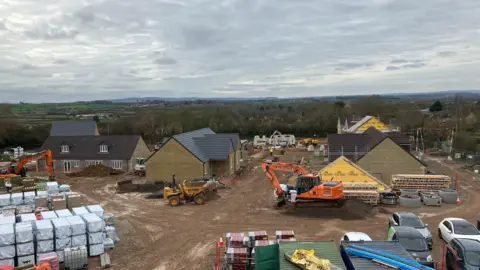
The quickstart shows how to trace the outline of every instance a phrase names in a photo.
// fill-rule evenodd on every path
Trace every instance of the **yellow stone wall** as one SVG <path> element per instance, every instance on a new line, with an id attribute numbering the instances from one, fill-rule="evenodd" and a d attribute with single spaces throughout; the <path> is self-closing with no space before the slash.
<path id="1" fill-rule="evenodd" d="M 383 131 L 389 130 L 389 126 L 386 125 L 375 117 L 372 117 L 371 119 L 362 125 L 357 129 L 357 132 L 362 132 L 373 126 L 374 127 L 378 130 Z"/>

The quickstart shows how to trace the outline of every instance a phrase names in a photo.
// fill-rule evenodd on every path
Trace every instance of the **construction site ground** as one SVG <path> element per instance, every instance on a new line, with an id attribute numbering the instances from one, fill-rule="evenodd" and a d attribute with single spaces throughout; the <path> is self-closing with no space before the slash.
<path id="1" fill-rule="evenodd" d="M 215 261 L 215 240 L 229 232 L 242 232 L 265 230 L 273 238 L 276 230 L 294 230 L 297 239 L 335 240 L 337 244 L 341 236 L 347 231 L 359 231 L 367 233 L 375 240 L 385 240 L 387 233 L 387 219 L 389 214 L 395 211 L 406 210 L 399 207 L 378 206 L 376 207 L 366 206 L 359 203 L 349 203 L 345 208 L 337 209 L 322 208 L 294 210 L 290 208 L 279 210 L 274 207 L 273 189 L 267 181 L 257 159 L 253 170 L 245 174 L 231 188 L 219 190 L 217 195 L 204 205 L 184 205 L 173 207 L 167 206 L 163 199 L 151 198 L 151 194 L 143 192 L 116 194 L 115 184 L 125 176 L 113 176 L 98 178 L 66 177 L 57 177 L 59 182 L 71 184 L 73 190 L 83 193 L 89 202 L 101 204 L 107 212 L 114 216 L 120 239 L 111 256 L 112 262 L 117 265 L 116 269 L 212 269 Z M 479 185 L 468 172 L 458 172 L 462 205 L 444 205 L 440 207 L 424 207 L 407 210 L 418 213 L 429 226 L 434 238 L 434 259 L 440 261 L 444 243 L 437 237 L 437 225 L 444 217 L 458 217 L 465 218 L 473 222 L 480 218 L 476 207 L 480 202 Z M 437 173 L 443 173 L 455 177 L 456 164 L 443 165 L 435 160 L 427 160 L 428 168 Z M 282 157 L 281 160 L 290 162 L 299 159 L 303 156 L 313 158 L 311 153 L 302 153 L 294 152 Z"/>

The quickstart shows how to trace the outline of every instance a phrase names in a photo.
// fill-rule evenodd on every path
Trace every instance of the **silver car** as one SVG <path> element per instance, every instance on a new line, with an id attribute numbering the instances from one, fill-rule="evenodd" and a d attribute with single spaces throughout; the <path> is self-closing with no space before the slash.
<path id="1" fill-rule="evenodd" d="M 426 240 L 431 251 L 433 244 L 432 235 L 428 228 L 428 224 L 425 224 L 415 213 L 409 212 L 395 212 L 389 218 L 389 227 L 394 226 L 399 226 L 412 227 L 419 231 Z"/>

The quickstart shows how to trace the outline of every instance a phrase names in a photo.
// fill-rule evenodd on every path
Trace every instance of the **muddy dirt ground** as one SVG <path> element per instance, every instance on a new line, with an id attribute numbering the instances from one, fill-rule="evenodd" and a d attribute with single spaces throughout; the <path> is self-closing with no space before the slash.
<path id="1" fill-rule="evenodd" d="M 338 240 L 346 231 L 361 231 L 367 233 L 375 240 L 386 239 L 388 214 L 402 209 L 398 207 L 375 207 L 373 215 L 358 214 L 354 211 L 334 209 L 302 209 L 298 211 L 274 209 L 273 190 L 259 166 L 259 162 L 255 161 L 257 165 L 254 170 L 247 174 L 232 188 L 219 191 L 219 196 L 203 205 L 184 205 L 174 208 L 166 205 L 162 199 L 148 199 L 148 193 L 137 193 L 115 194 L 115 184 L 122 176 L 99 178 L 82 178 L 58 177 L 58 182 L 72 184 L 72 189 L 84 194 L 89 202 L 101 204 L 107 212 L 115 216 L 116 226 L 121 240 L 112 253 L 112 262 L 117 265 L 116 269 L 151 269 L 156 270 L 169 269 L 212 269 L 215 259 L 215 242 L 220 235 L 224 235 L 228 232 L 246 232 L 256 230 L 266 230 L 273 238 L 276 230 L 294 230 L 297 239 Z M 479 192 L 480 184 L 474 181 L 469 173 L 460 172 L 459 177 L 461 188 L 461 206 L 445 205 L 441 207 L 427 207 L 412 209 L 428 223 L 434 239 L 434 260 L 441 260 L 443 242 L 437 237 L 437 225 L 443 218 L 452 216 L 465 218 L 473 222 L 480 218 L 476 207 L 480 202 Z M 455 176 L 454 165 L 443 166 L 435 160 L 427 161 L 429 168 L 435 172 Z M 281 160 L 292 161 L 305 154 L 290 153 Z"/>

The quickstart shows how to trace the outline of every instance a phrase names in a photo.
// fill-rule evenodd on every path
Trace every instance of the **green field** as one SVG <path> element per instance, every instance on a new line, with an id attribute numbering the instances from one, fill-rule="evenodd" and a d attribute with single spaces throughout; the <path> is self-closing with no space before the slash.
<path id="1" fill-rule="evenodd" d="M 119 111 L 125 108 L 124 104 L 112 104 L 107 103 L 103 104 L 93 103 L 84 103 L 78 102 L 80 103 L 49 104 L 15 104 L 11 106 L 12 113 L 19 114 L 54 114 L 58 113 L 60 114 L 67 113 L 72 114 L 93 112 L 101 112 Z"/>

